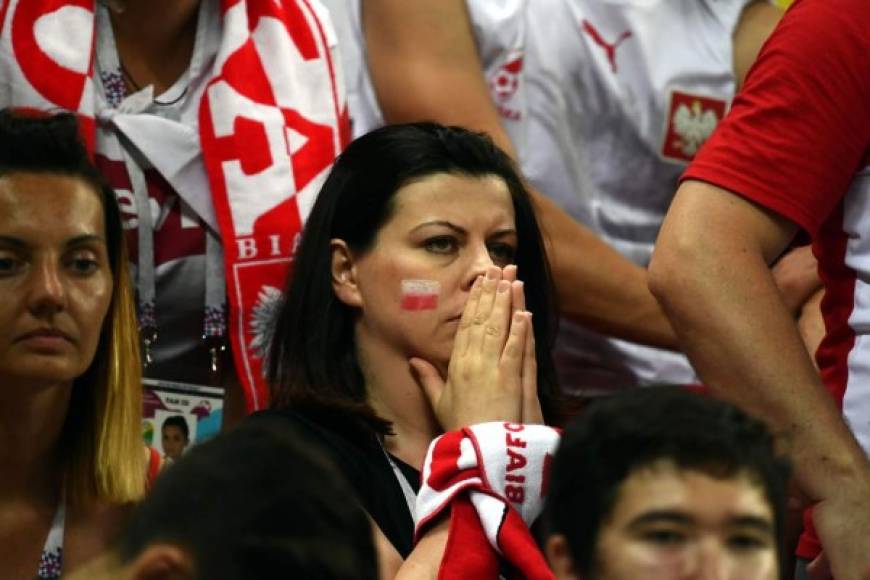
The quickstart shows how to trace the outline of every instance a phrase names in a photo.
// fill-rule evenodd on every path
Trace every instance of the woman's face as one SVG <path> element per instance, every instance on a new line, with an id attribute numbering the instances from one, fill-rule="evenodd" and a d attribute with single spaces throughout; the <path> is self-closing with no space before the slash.
<path id="1" fill-rule="evenodd" d="M 378 345 L 405 356 L 418 356 L 446 369 L 461 314 L 475 278 L 492 265 L 503 267 L 513 262 L 518 242 L 513 204 L 504 180 L 494 176 L 474 177 L 451 174 L 435 174 L 404 186 L 395 194 L 393 215 L 378 233 L 372 249 L 355 259 L 352 274 L 362 315 L 357 328 L 357 341 L 368 341 L 368 347 Z"/>
<path id="2" fill-rule="evenodd" d="M 0 177 L 0 385 L 9 381 L 43 383 L 67 382 L 82 374 L 92 362 L 112 296 L 113 281 L 107 252 L 102 204 L 98 192 L 80 178 L 54 174 L 18 172 Z"/>

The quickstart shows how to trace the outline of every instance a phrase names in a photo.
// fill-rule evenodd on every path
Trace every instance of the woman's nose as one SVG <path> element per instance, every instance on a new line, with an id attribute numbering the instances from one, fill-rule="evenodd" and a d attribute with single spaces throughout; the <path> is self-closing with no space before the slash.
<path id="1" fill-rule="evenodd" d="M 34 265 L 31 275 L 31 279 L 28 285 L 28 305 L 32 312 L 39 314 L 51 314 L 63 310 L 66 306 L 66 291 L 59 265 L 50 260 L 43 260 Z"/>
<path id="2" fill-rule="evenodd" d="M 474 252 L 469 258 L 469 265 L 463 285 L 466 289 L 470 289 L 473 284 L 475 279 L 479 276 L 485 276 L 488 269 L 496 266 L 488 250 L 485 245 L 481 248 L 475 248 Z"/>

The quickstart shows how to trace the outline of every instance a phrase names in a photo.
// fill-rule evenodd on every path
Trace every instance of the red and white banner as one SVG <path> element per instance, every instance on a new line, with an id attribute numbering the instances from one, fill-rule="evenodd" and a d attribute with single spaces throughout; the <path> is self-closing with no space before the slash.
<path id="1" fill-rule="evenodd" d="M 269 392 L 262 378 L 263 318 L 281 293 L 305 218 L 333 161 L 349 138 L 349 125 L 344 99 L 320 6 L 315 0 L 221 0 L 222 39 L 210 79 L 199 106 L 200 141 L 224 249 L 231 338 L 237 371 L 245 387 L 247 407 L 250 411 L 267 406 Z M 9 0 L 0 7 L 0 106 L 32 107 L 45 110 L 66 109 L 79 115 L 86 144 L 94 151 L 95 111 L 93 72 L 95 37 L 94 0 Z"/>

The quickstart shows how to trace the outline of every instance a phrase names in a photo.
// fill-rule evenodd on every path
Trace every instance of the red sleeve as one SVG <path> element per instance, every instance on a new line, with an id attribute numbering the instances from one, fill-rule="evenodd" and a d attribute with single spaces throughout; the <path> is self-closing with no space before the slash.
<path id="1" fill-rule="evenodd" d="M 148 446 L 149 456 L 149 460 L 146 478 L 146 490 L 150 491 L 152 488 L 160 472 L 162 465 L 160 454 L 155 448 Z"/>
<path id="2" fill-rule="evenodd" d="M 789 219 L 814 235 L 845 194 L 855 174 L 867 160 L 870 131 L 870 6 L 866 0 L 798 0 L 785 16 L 762 50 L 729 114 L 697 156 L 682 178 L 702 180 L 745 197 Z"/>

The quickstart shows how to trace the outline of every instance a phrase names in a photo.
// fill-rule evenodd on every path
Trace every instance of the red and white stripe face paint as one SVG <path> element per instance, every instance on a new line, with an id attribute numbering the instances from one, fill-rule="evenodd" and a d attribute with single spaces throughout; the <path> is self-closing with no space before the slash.
<path id="1" fill-rule="evenodd" d="M 401 309 L 408 311 L 419 311 L 432 310 L 437 309 L 440 291 L 440 286 L 439 282 L 431 280 L 401 280 Z"/>

